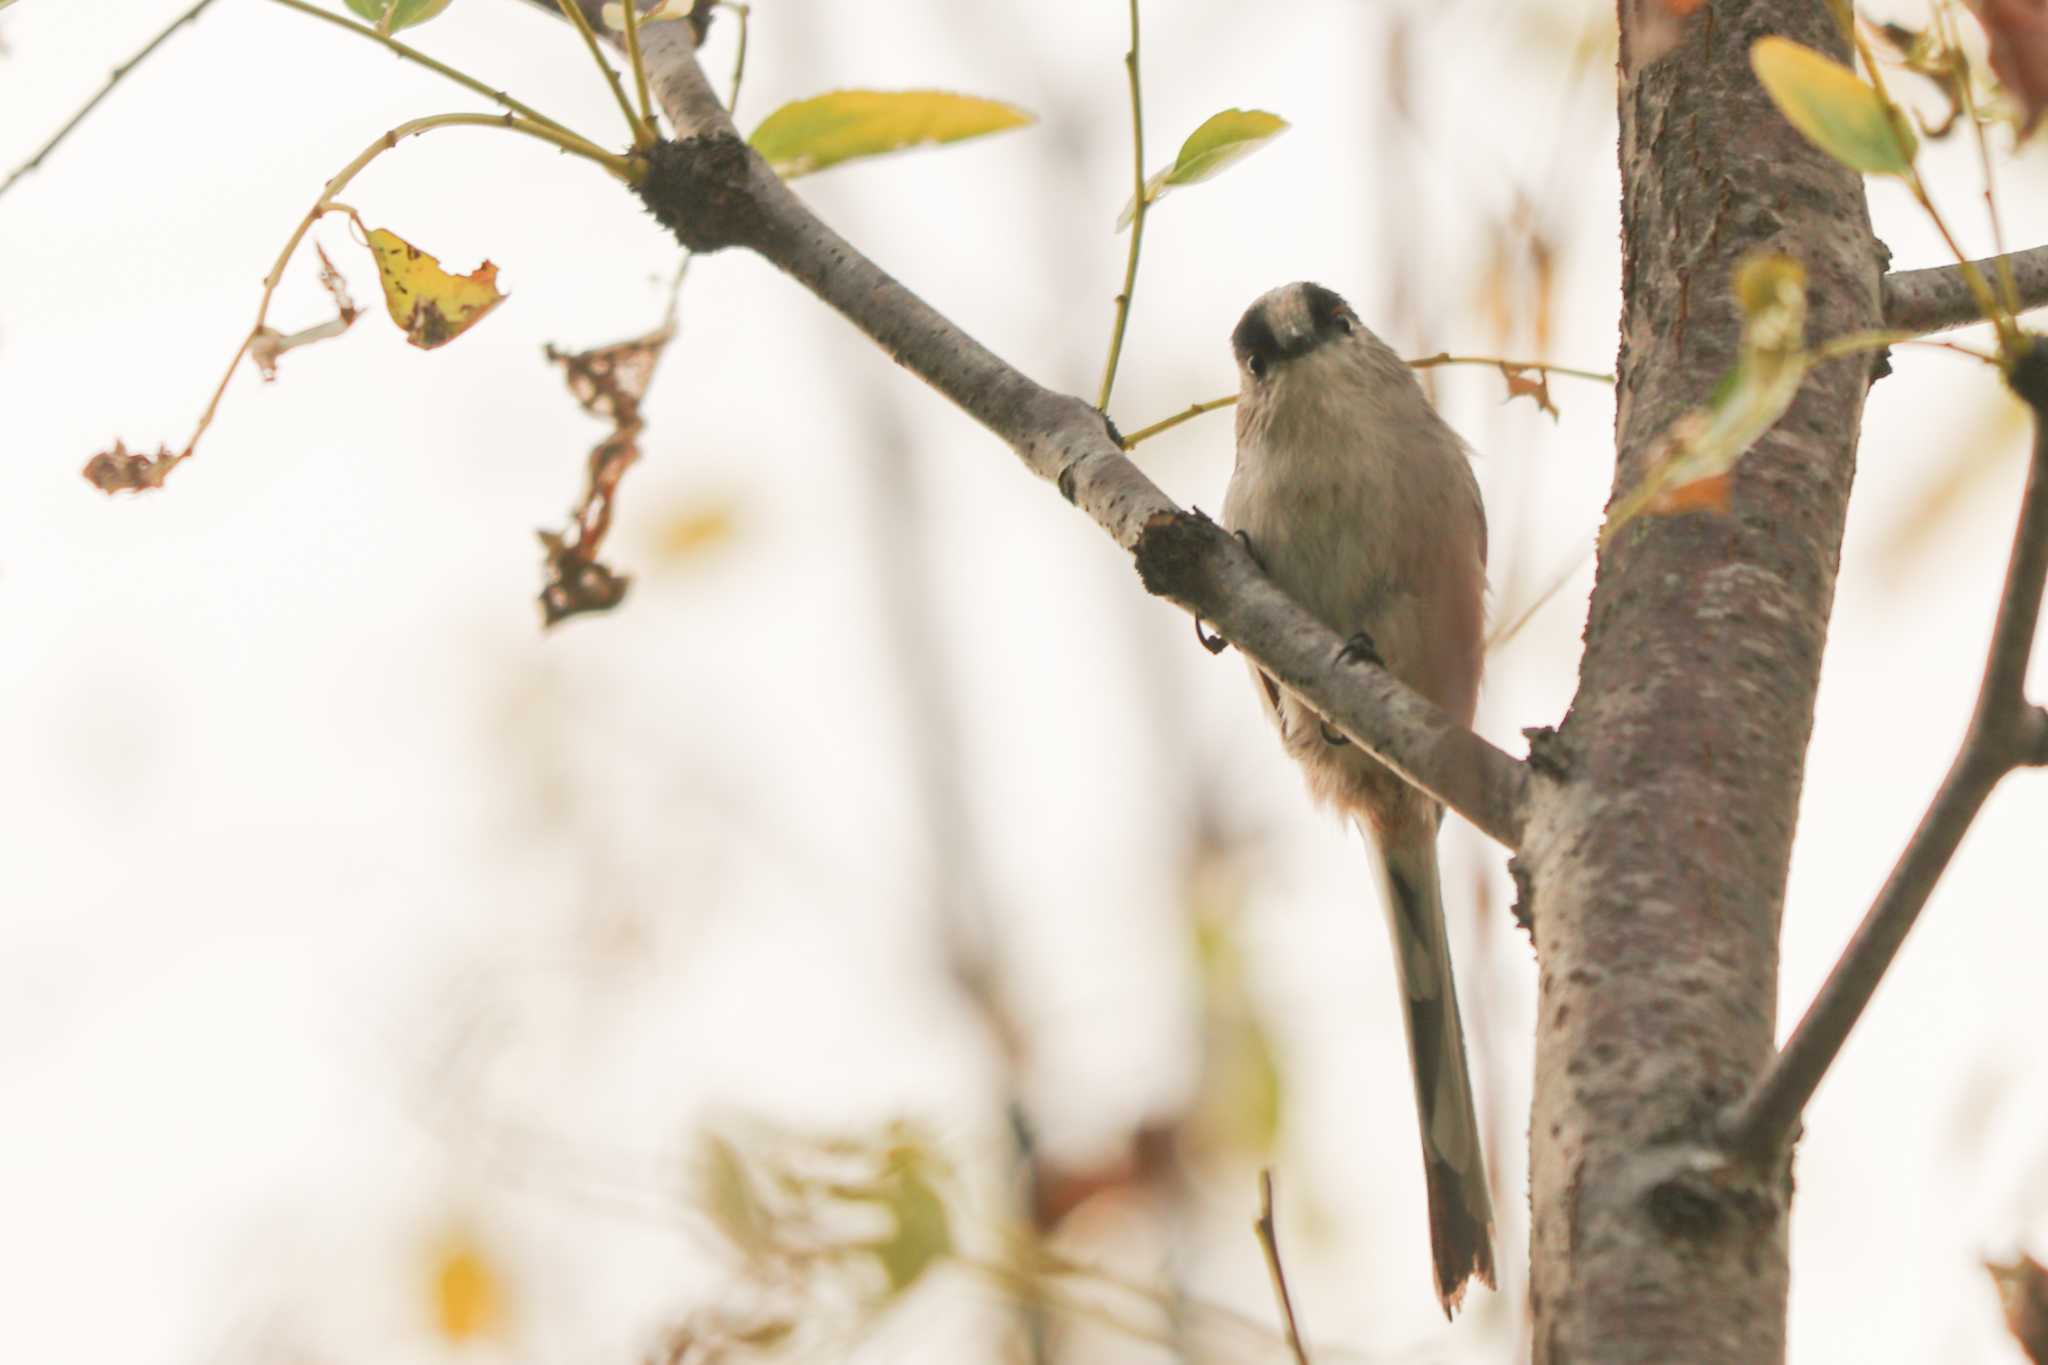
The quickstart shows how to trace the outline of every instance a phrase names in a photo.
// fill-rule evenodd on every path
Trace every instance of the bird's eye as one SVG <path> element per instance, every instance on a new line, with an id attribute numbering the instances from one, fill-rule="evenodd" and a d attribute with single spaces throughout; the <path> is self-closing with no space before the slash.
<path id="1" fill-rule="evenodd" d="M 1352 320 L 1344 314 L 1338 313 L 1333 316 L 1333 322 L 1336 328 L 1345 335 L 1353 334 L 1354 326 Z"/>
<path id="2" fill-rule="evenodd" d="M 1247 368 L 1254 377 L 1263 377 L 1267 369 L 1267 362 L 1261 355 L 1254 353 L 1247 358 Z"/>

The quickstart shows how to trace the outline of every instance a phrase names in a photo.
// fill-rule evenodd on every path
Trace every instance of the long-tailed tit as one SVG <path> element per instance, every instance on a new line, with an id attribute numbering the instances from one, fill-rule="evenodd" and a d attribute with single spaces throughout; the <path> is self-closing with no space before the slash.
<path id="1" fill-rule="evenodd" d="M 1436 412 L 1406 364 L 1361 322 L 1340 296 L 1314 283 L 1294 283 L 1269 291 L 1248 308 L 1231 337 L 1241 379 L 1235 466 L 1224 504 L 1225 525 L 1242 534 L 1269 577 L 1349 643 L 1347 651 L 1377 658 L 1392 674 L 1466 724 L 1474 715 L 1483 659 L 1486 523 L 1466 446 Z M 1447 941 L 1436 847 L 1442 807 L 1331 729 L 1317 712 L 1254 667 L 1259 694 L 1316 798 L 1351 817 L 1367 837 L 1391 928 L 1422 1136 L 1437 1293 L 1447 1315 L 1457 1306 L 1471 1277 L 1492 1286 L 1491 1207 Z"/>

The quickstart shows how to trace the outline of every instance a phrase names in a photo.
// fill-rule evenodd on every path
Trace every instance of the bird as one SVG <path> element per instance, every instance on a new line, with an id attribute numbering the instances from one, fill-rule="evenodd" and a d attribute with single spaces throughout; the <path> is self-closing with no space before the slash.
<path id="1" fill-rule="evenodd" d="M 1335 291 L 1305 280 L 1271 289 L 1248 307 L 1230 337 L 1239 373 L 1235 458 L 1222 515 L 1272 581 L 1342 638 L 1344 657 L 1376 663 L 1468 727 L 1475 713 L 1484 655 L 1486 520 L 1467 445 L 1436 411 L 1408 366 Z M 1318 712 L 1252 664 L 1258 697 L 1317 801 L 1348 817 L 1363 832 L 1391 932 L 1423 1149 L 1436 1297 L 1449 1318 L 1472 1280 L 1494 1287 L 1491 1203 L 1447 938 L 1437 852 L 1442 806 L 1334 730 Z"/>

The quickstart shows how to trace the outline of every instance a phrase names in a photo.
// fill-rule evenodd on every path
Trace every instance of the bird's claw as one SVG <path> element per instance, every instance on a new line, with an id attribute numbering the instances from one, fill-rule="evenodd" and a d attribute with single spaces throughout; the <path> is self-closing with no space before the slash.
<path id="1" fill-rule="evenodd" d="M 1202 619 L 1198 614 L 1193 621 L 1197 638 L 1202 647 L 1212 655 L 1218 655 L 1228 647 L 1228 641 L 1219 634 L 1209 634 L 1204 631 Z"/>
<path id="2" fill-rule="evenodd" d="M 1337 653 L 1336 662 L 1342 664 L 1368 663 L 1384 668 L 1385 664 L 1369 634 L 1361 630 L 1349 637 Z"/>
<path id="3" fill-rule="evenodd" d="M 1242 545 L 1253 562 L 1262 572 L 1266 571 L 1266 566 L 1254 546 L 1248 533 L 1240 528 L 1233 533 Z"/>

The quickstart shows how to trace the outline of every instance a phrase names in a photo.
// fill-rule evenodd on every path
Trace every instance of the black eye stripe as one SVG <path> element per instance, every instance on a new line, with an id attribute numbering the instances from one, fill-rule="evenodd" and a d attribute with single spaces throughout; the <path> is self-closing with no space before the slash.
<path id="1" fill-rule="evenodd" d="M 1321 285 L 1310 283 L 1302 286 L 1303 294 L 1309 306 L 1310 316 L 1320 325 L 1328 325 L 1341 315 L 1348 312 L 1348 307 L 1341 296 Z"/>
<path id="2" fill-rule="evenodd" d="M 1240 354 L 1270 354 L 1277 349 L 1278 343 L 1269 321 L 1263 312 L 1255 308 L 1245 313 L 1232 334 L 1232 346 Z"/>

